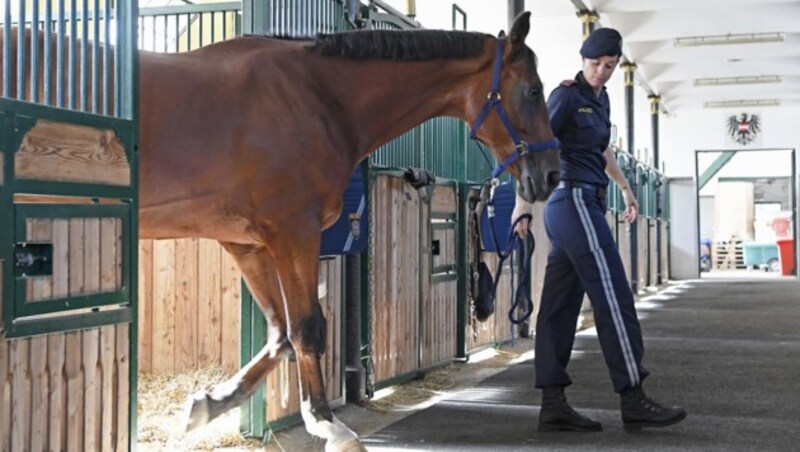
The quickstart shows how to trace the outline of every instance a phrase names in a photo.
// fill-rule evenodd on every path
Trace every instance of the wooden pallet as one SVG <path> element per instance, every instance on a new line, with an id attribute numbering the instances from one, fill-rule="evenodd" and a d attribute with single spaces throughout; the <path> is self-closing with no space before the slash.
<path id="1" fill-rule="evenodd" d="M 714 269 L 719 270 L 745 269 L 744 260 L 744 255 L 741 240 L 732 240 L 728 241 L 716 241 L 712 247 L 712 261 Z"/>

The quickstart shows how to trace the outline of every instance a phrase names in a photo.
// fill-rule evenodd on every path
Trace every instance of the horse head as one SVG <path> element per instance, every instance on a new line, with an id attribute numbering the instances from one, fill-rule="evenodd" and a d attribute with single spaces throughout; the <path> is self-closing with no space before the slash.
<path id="1" fill-rule="evenodd" d="M 488 97 L 473 96 L 467 107 L 473 136 L 488 145 L 501 164 L 495 169 L 494 178 L 506 169 L 519 181 L 517 193 L 528 202 L 545 201 L 559 182 L 559 148 L 551 129 L 541 80 L 538 74 L 535 53 L 524 43 L 530 28 L 530 12 L 524 12 L 517 17 L 508 36 L 502 30 L 497 37 L 493 67 L 491 75 L 491 85 L 487 84 L 488 74 L 484 73 L 479 79 L 480 87 L 476 87 L 477 92 L 488 91 Z"/>

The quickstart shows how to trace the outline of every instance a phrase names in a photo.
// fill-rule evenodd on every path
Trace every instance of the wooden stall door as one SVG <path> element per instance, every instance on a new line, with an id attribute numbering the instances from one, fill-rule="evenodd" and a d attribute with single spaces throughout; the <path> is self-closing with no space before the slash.
<path id="1" fill-rule="evenodd" d="M 371 322 L 371 355 L 375 381 L 380 382 L 419 369 L 420 305 L 420 273 L 428 269 L 420 267 L 425 260 L 420 253 L 420 241 L 428 241 L 427 228 L 419 228 L 423 221 L 418 193 L 401 178 L 388 175 L 380 175 L 372 181 L 371 192 L 372 223 L 374 227 L 370 245 L 374 251 L 371 264 L 370 281 L 373 293 L 370 302 Z"/>

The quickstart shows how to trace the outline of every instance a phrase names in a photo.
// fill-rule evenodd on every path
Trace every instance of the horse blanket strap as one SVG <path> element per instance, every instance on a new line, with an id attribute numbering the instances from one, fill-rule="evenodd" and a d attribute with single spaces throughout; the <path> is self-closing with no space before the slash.
<path id="1" fill-rule="evenodd" d="M 515 146 L 515 151 L 494 168 L 492 174 L 495 179 L 518 159 L 529 152 L 535 152 L 558 147 L 560 142 L 555 138 L 539 143 L 530 144 L 522 140 L 510 120 L 503 106 L 500 93 L 500 76 L 503 66 L 503 53 L 505 38 L 497 38 L 495 61 L 493 72 L 491 89 L 486 102 L 477 116 L 470 133 L 471 139 L 477 139 L 477 131 L 486 119 L 491 111 L 496 111 Z"/>

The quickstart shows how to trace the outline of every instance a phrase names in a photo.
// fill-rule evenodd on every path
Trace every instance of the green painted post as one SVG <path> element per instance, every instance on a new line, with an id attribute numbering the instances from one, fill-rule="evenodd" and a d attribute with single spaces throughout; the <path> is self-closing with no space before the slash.
<path id="1" fill-rule="evenodd" d="M 455 355 L 457 359 L 466 360 L 467 356 L 466 343 L 466 323 L 468 308 L 468 294 L 469 268 L 467 260 L 468 251 L 467 230 L 468 219 L 467 204 L 467 198 L 469 191 L 469 186 L 464 182 L 459 182 L 457 186 L 457 197 L 458 201 L 457 212 L 457 273 L 459 277 L 457 281 L 457 303 L 456 307 L 457 315 L 457 330 L 456 353 Z"/>
<path id="2" fill-rule="evenodd" d="M 700 176 L 698 180 L 698 186 L 697 191 L 699 192 L 735 155 L 737 151 L 724 151 L 718 156 Z"/>

